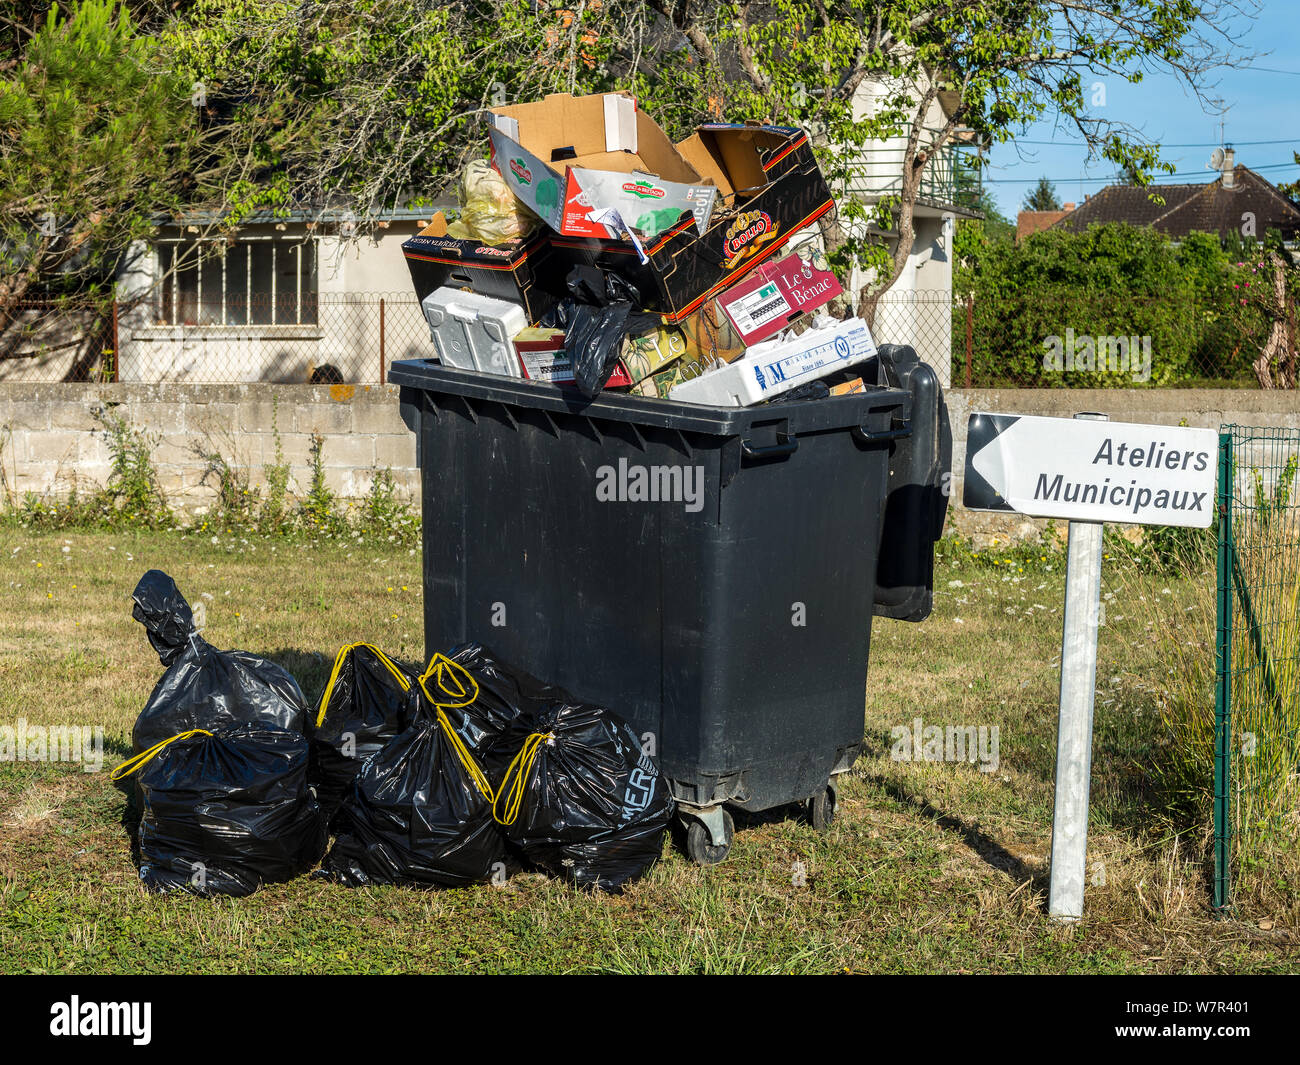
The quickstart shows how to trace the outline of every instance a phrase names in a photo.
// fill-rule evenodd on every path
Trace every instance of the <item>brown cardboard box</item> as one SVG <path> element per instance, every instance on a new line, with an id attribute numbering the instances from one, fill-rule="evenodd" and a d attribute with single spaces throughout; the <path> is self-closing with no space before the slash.
<path id="1" fill-rule="evenodd" d="M 684 212 L 691 212 L 701 232 L 706 225 L 718 190 L 697 173 L 653 120 L 637 107 L 634 97 L 618 92 L 577 97 L 559 92 L 536 102 L 494 108 L 490 133 L 494 163 L 513 192 L 559 234 L 612 240 L 626 234 L 610 218 L 600 222 L 589 216 L 611 208 L 639 238 L 649 240 L 677 224 Z"/>
<path id="2" fill-rule="evenodd" d="M 818 166 L 806 134 L 795 128 L 746 124 L 710 124 L 675 146 L 684 159 L 721 193 L 702 235 L 692 220 L 684 221 L 642 246 L 648 262 L 643 262 L 637 246 L 625 241 L 577 237 L 558 233 L 550 239 L 560 274 L 579 263 L 619 274 L 638 289 L 644 305 L 679 323 L 764 262 L 776 256 L 794 235 L 834 208 L 834 198 Z"/>

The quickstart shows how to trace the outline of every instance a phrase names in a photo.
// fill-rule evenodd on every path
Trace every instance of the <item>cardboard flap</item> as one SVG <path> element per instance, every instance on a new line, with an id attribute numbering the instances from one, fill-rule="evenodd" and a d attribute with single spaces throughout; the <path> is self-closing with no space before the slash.
<path id="1" fill-rule="evenodd" d="M 633 98 L 619 94 L 610 93 L 604 96 L 604 112 L 605 148 L 606 152 L 628 151 L 635 154 L 638 150 L 637 137 L 636 103 Z"/>
<path id="2" fill-rule="evenodd" d="M 518 119 L 502 115 L 493 114 L 493 126 L 502 132 L 511 139 L 517 141 L 519 137 Z"/>
<path id="3" fill-rule="evenodd" d="M 677 149 L 699 172 L 711 174 L 725 195 L 753 195 L 768 183 L 769 179 L 763 167 L 763 159 L 782 147 L 789 139 L 778 132 L 753 126 L 719 127 L 699 127 L 695 134 L 677 145 Z"/>
<path id="4" fill-rule="evenodd" d="M 709 142 L 697 131 L 686 139 L 676 144 L 675 148 L 692 169 L 696 171 L 701 177 L 717 186 L 722 196 L 730 199 L 735 192 L 720 154 L 716 154 L 716 146 Z"/>
<path id="5" fill-rule="evenodd" d="M 636 113 L 638 146 L 638 155 L 644 164 L 641 168 L 665 180 L 687 185 L 699 184 L 702 176 L 681 156 L 666 133 L 643 110 Z"/>
<path id="6" fill-rule="evenodd" d="M 564 92 L 546 96 L 540 101 L 492 108 L 495 127 L 531 153 L 544 161 L 551 161 L 553 152 L 559 149 L 572 148 L 574 157 L 580 158 L 609 151 L 636 150 L 638 131 L 634 98 L 616 93 L 575 97 Z M 609 143 L 618 144 L 615 148 L 607 147 Z"/>
<path id="7" fill-rule="evenodd" d="M 448 223 L 445 214 L 440 210 L 434 214 L 430 223 L 418 232 L 417 236 L 428 237 L 445 237 L 447 234 L 447 229 Z"/>

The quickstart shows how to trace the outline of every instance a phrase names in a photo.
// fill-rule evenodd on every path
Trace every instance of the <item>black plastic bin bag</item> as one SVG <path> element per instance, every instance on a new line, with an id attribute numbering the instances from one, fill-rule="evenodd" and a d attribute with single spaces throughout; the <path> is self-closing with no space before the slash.
<path id="1" fill-rule="evenodd" d="M 170 738 L 193 729 L 215 730 L 238 723 L 251 722 L 274 725 L 302 733 L 307 715 L 306 702 L 297 681 L 283 667 L 243 650 L 221 651 L 205 641 L 195 629 L 192 611 L 170 576 L 158 570 L 150 570 L 142 577 L 133 594 L 133 617 L 144 625 L 150 642 L 166 668 L 135 723 L 132 738 L 136 754 Z"/>
<path id="2" fill-rule="evenodd" d="M 536 716 L 550 702 L 569 698 L 563 691 L 501 661 L 491 650 L 476 642 L 471 642 L 453 649 L 449 655 L 435 654 L 419 683 L 430 703 L 441 706 L 453 727 L 474 755 L 495 792 L 514 753 L 502 744 L 512 724 L 523 714 Z"/>
<path id="3" fill-rule="evenodd" d="M 494 813 L 510 840 L 531 863 L 581 886 L 616 892 L 627 882 L 642 876 L 661 855 L 664 834 L 674 813 L 673 799 L 653 760 L 642 751 L 639 738 L 625 722 L 603 707 L 566 700 L 549 704 L 539 715 L 518 718 L 504 742 L 516 751 L 494 803 Z"/>
<path id="4" fill-rule="evenodd" d="M 372 884 L 400 884 L 425 887 L 458 887 L 487 881 L 506 868 L 506 844 L 492 814 L 492 791 L 484 774 L 442 709 L 421 699 L 414 723 L 363 764 L 336 817 L 336 839 L 322 866 L 322 875 L 352 886 Z"/>
<path id="5" fill-rule="evenodd" d="M 415 676 L 370 643 L 353 643 L 340 648 L 319 704 L 308 725 L 311 757 L 310 777 L 327 817 L 332 817 L 348 793 L 361 765 L 413 722 L 417 697 Z"/>
<path id="6" fill-rule="evenodd" d="M 309 871 L 320 860 L 327 843 L 325 819 L 307 780 L 308 742 L 301 733 L 263 722 L 244 722 L 213 731 L 195 728 L 167 738 L 122 764 L 111 774 L 114 781 L 136 773 L 144 806 L 139 829 L 140 880 L 153 891 L 185 891 L 204 896 L 250 894 L 263 884 L 286 881 Z"/>
<path id="7" fill-rule="evenodd" d="M 617 362 L 628 334 L 652 328 L 660 322 L 656 315 L 640 311 L 641 297 L 637 287 L 618 275 L 592 267 L 579 265 L 572 268 L 564 281 L 570 296 L 543 318 L 542 324 L 563 327 L 566 331 L 566 349 L 570 352 L 577 388 L 588 398 L 595 397 L 605 386 Z"/>

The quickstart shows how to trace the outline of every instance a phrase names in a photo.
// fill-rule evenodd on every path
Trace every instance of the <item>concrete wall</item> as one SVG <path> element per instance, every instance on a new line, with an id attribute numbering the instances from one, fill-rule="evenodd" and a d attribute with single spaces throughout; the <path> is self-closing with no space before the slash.
<path id="1" fill-rule="evenodd" d="M 249 469 L 254 483 L 263 483 L 262 466 L 275 460 L 274 420 L 297 492 L 307 490 L 311 434 L 322 434 L 328 485 L 344 498 L 363 497 L 377 468 L 391 467 L 396 480 L 414 502 L 419 489 L 413 436 L 399 419 L 397 389 L 389 386 L 52 384 L 26 385 L 0 383 L 0 462 L 9 491 L 20 496 L 26 490 L 53 497 L 64 495 L 76 480 L 102 482 L 108 475 L 109 454 L 95 410 L 110 409 L 160 438 L 154 455 L 166 493 L 180 506 L 197 511 L 209 503 L 211 491 L 199 483 L 205 463 L 192 452 L 195 444 L 216 448 L 230 460 Z M 1236 390 L 1061 390 L 953 390 L 946 393 L 955 436 L 952 527 L 977 535 L 1028 534 L 1035 526 L 1014 517 L 971 514 L 960 509 L 967 419 L 972 410 L 1070 417 L 1080 411 L 1103 411 L 1116 421 L 1177 425 L 1184 418 L 1190 426 L 1216 428 L 1225 423 L 1300 428 L 1300 394 Z"/>
<path id="2" fill-rule="evenodd" d="M 396 482 L 410 499 L 418 500 L 419 484 L 413 435 L 399 419 L 397 389 L 389 386 L 52 384 L 48 385 L 0 385 L 0 459 L 5 487 L 18 498 L 28 491 L 53 498 L 66 495 L 73 484 L 102 483 L 108 477 L 110 456 L 96 411 L 109 410 L 159 438 L 154 457 L 164 492 L 176 506 L 197 512 L 207 508 L 213 493 L 200 482 L 206 463 L 193 452 L 195 444 L 221 453 L 230 463 L 249 469 L 253 484 L 264 484 L 263 465 L 275 461 L 277 430 L 285 461 L 291 466 L 291 491 L 305 493 L 309 484 L 311 435 L 318 432 L 325 440 L 323 455 L 328 487 L 346 499 L 364 497 L 376 469 L 391 467 Z"/>

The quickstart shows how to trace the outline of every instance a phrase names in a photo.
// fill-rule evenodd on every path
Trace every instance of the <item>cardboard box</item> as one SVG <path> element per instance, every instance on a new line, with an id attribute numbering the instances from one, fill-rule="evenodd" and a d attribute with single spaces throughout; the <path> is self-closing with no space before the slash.
<path id="1" fill-rule="evenodd" d="M 842 288 L 820 252 L 815 253 L 810 243 L 796 253 L 761 265 L 744 281 L 726 290 L 715 299 L 746 345 L 758 343 L 780 332 L 801 314 L 815 310 L 842 294 Z"/>
<path id="2" fill-rule="evenodd" d="M 694 360 L 702 359 L 712 365 L 732 361 L 744 355 L 747 346 L 729 318 L 719 306 L 716 299 L 707 303 L 687 317 L 675 323 L 686 338 L 686 358 Z"/>
<path id="3" fill-rule="evenodd" d="M 565 268 L 552 262 L 552 251 L 544 229 L 529 238 L 510 240 L 494 246 L 448 236 L 446 217 L 439 211 L 427 227 L 403 243 L 402 248 L 420 302 L 440 287 L 467 288 L 481 294 L 512 301 L 523 305 L 528 322 L 535 322 L 564 295 L 563 284 Z"/>
<path id="4" fill-rule="evenodd" d="M 847 381 L 831 386 L 829 390 L 830 395 L 835 396 L 847 395 L 860 393 L 866 391 L 866 382 L 859 376 Z"/>
<path id="5" fill-rule="evenodd" d="M 684 212 L 691 215 L 701 233 L 706 228 L 717 191 L 684 160 L 665 133 L 623 92 L 576 97 L 561 92 L 532 103 L 493 108 L 490 132 L 493 162 L 513 192 L 555 231 L 568 236 L 613 239 L 625 237 L 629 228 L 640 240 L 652 240 L 678 223 Z"/>
<path id="6" fill-rule="evenodd" d="M 530 327 L 520 332 L 513 340 L 525 378 L 562 385 L 574 383 L 575 377 L 571 361 L 565 349 L 565 334 L 563 330 L 540 327 Z M 616 387 L 627 386 L 633 383 L 621 361 L 615 367 L 605 387 Z"/>
<path id="7" fill-rule="evenodd" d="M 808 330 L 787 340 L 768 341 L 753 348 L 742 358 L 725 366 L 674 386 L 669 397 L 677 401 L 724 406 L 745 406 L 771 399 L 808 382 L 821 379 L 837 371 L 862 362 L 876 355 L 876 347 L 865 322 L 857 317 Z"/>
<path id="8" fill-rule="evenodd" d="M 811 225 L 835 205 L 831 191 L 816 162 L 806 134 L 796 128 L 748 124 L 712 124 L 699 127 L 695 134 L 675 146 L 682 159 L 719 190 L 719 200 L 702 235 L 689 219 L 639 247 L 630 242 L 555 234 L 551 240 L 557 270 L 563 276 L 573 264 L 586 264 L 620 274 L 640 291 L 644 306 L 664 314 L 670 321 L 681 321 L 778 254 L 794 234 Z"/>
<path id="9" fill-rule="evenodd" d="M 687 342 L 681 331 L 671 326 L 660 326 L 649 332 L 627 337 L 624 341 L 621 360 L 630 378 L 630 383 L 636 383 L 657 373 L 669 364 L 687 353 Z"/>
<path id="10" fill-rule="evenodd" d="M 687 353 L 672 363 L 666 368 L 651 376 L 643 379 L 632 386 L 630 392 L 652 398 L 669 398 L 672 389 L 683 382 L 691 380 L 724 364 L 714 362 L 706 356 Z"/>

